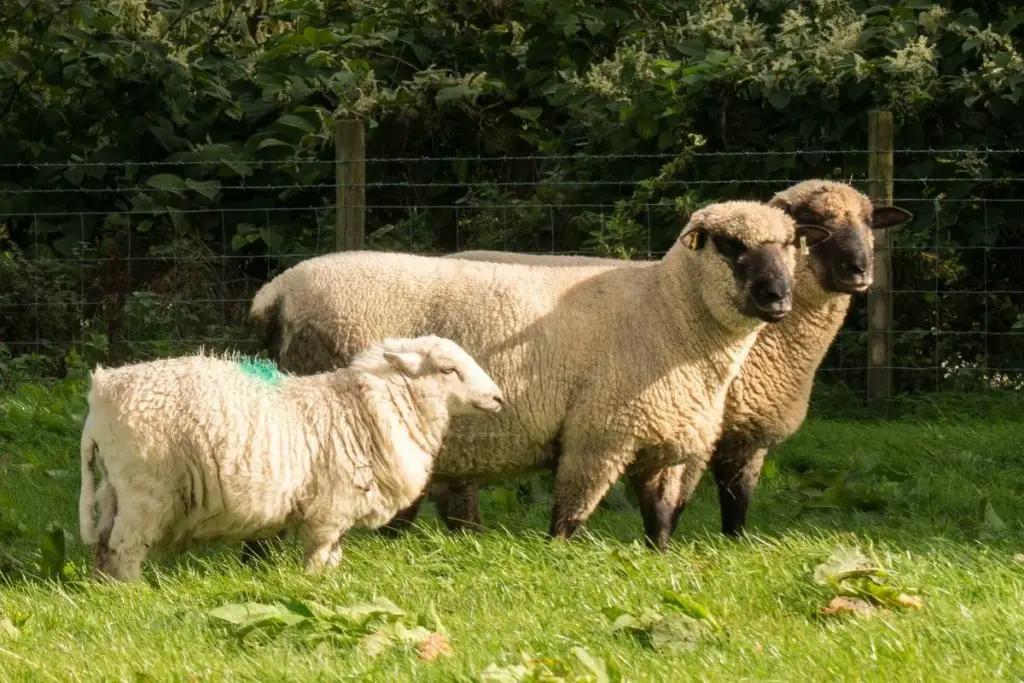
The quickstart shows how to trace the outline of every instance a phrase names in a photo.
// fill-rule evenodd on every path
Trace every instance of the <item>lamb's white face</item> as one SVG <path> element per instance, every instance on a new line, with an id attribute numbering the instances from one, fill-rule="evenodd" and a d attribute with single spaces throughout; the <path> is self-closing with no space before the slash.
<path id="1" fill-rule="evenodd" d="M 467 352 L 454 342 L 445 338 L 431 336 L 418 338 L 405 346 L 405 350 L 398 352 L 384 351 L 384 357 L 391 364 L 416 382 L 430 382 L 438 388 L 446 400 L 449 411 L 452 415 L 469 413 L 478 410 L 498 412 L 503 404 L 502 392 L 492 379 Z"/>

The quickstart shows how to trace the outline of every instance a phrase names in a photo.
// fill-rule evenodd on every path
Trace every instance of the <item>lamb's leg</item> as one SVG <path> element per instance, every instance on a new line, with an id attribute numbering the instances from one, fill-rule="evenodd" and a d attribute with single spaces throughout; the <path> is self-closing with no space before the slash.
<path id="1" fill-rule="evenodd" d="M 117 511 L 117 500 L 115 490 L 105 478 L 97 489 L 96 498 L 99 514 L 97 525 L 97 534 L 100 546 L 108 546 Z"/>
<path id="2" fill-rule="evenodd" d="M 447 482 L 437 482 L 431 496 L 435 501 L 440 517 L 450 531 L 465 531 L 478 532 L 483 530 L 478 501 L 478 487 L 475 482 L 467 480 L 459 480 Z"/>
<path id="3" fill-rule="evenodd" d="M 343 531 L 339 526 L 323 525 L 307 525 L 303 529 L 305 551 L 304 556 L 304 567 L 307 572 L 316 572 L 326 568 L 333 568 L 339 564 L 341 556 L 340 541 Z"/>
<path id="4" fill-rule="evenodd" d="M 137 491 L 130 499 L 118 495 L 118 509 L 109 536 L 109 543 L 98 545 L 96 569 L 102 574 L 121 581 L 133 581 L 140 577 L 142 564 L 150 548 L 162 537 L 172 518 L 174 501 L 165 499 L 158 493 Z"/>
<path id="5" fill-rule="evenodd" d="M 724 439 L 720 443 L 711 461 L 711 465 L 718 487 L 722 529 L 723 534 L 733 537 L 740 537 L 744 532 L 747 511 L 754 491 L 758 483 L 767 449 L 755 447 Z"/>
<path id="6" fill-rule="evenodd" d="M 592 439 L 574 437 L 577 430 L 567 431 L 562 440 L 562 455 L 558 463 L 555 476 L 555 496 L 550 531 L 552 538 L 560 540 L 568 539 L 593 511 L 612 485 L 622 474 L 635 456 L 635 448 L 631 440 L 610 438 L 597 443 Z"/>

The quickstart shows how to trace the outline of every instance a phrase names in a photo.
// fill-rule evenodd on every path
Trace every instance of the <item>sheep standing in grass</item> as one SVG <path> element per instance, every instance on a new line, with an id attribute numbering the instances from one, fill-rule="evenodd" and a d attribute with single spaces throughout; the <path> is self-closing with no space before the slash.
<path id="1" fill-rule="evenodd" d="M 784 212 L 755 202 L 725 202 L 696 211 L 672 249 L 660 261 L 645 269 L 551 268 L 463 261 L 395 253 L 347 252 L 312 258 L 282 273 L 256 293 L 248 320 L 285 369 L 307 373 L 346 364 L 360 346 L 387 335 L 430 332 L 451 337 L 471 352 L 504 389 L 507 408 L 501 415 L 456 418 L 435 466 L 435 479 L 487 479 L 530 472 L 558 465 L 550 534 L 565 539 L 586 519 L 614 481 L 631 464 L 655 469 L 679 463 L 683 455 L 705 461 L 718 435 L 725 391 L 763 324 L 782 320 L 790 307 L 790 284 L 795 255 L 796 225 Z M 636 462 L 639 451 L 665 460 Z M 810 225 L 801 231 L 825 232 Z"/>
<path id="2" fill-rule="evenodd" d="M 313 570 L 339 563 L 341 535 L 354 525 L 378 527 L 422 495 L 452 414 L 500 410 L 502 395 L 495 383 L 461 347 L 447 339 L 431 336 L 412 339 L 385 339 L 356 354 L 350 368 L 304 377 L 273 374 L 262 377 L 237 360 L 197 355 L 106 369 L 98 368 L 92 373 L 88 415 L 81 440 L 82 474 L 80 529 L 83 542 L 96 548 L 97 570 L 122 581 L 137 578 L 149 548 L 182 548 L 192 539 L 255 538 L 298 526 L 305 540 L 305 568 Z M 93 459 L 99 461 L 105 476 L 94 498 Z M 94 521 L 94 501 L 99 503 L 100 520 Z"/>
<path id="3" fill-rule="evenodd" d="M 795 279 L 793 309 L 781 323 L 763 329 L 728 392 L 722 431 L 710 463 L 718 486 L 723 534 L 734 536 L 742 533 L 750 500 L 756 487 L 766 452 L 796 432 L 804 421 L 816 371 L 845 318 L 852 295 L 866 292 L 873 280 L 873 230 L 898 227 L 911 219 L 911 213 L 895 207 L 873 206 L 868 198 L 847 184 L 821 180 L 807 180 L 776 194 L 768 203 L 785 211 L 799 222 L 825 226 L 832 235 L 826 239 L 809 240 L 809 257 L 799 259 Z M 628 477 L 640 501 L 647 539 L 651 545 L 664 549 L 703 471 L 678 466 L 661 470 L 631 469 Z M 577 277 L 581 280 L 592 277 L 592 268 L 601 263 L 610 268 L 650 268 L 655 262 L 481 251 L 470 251 L 447 256 L 453 259 L 585 268 Z M 439 483 L 433 493 L 443 517 L 450 528 L 478 526 L 480 522 L 473 481 Z"/>

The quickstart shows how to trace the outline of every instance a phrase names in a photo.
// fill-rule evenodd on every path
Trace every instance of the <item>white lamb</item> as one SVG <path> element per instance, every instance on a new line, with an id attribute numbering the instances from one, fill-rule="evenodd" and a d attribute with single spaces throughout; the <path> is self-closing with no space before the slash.
<path id="1" fill-rule="evenodd" d="M 427 335 L 413 339 L 387 339 L 363 349 L 346 369 L 306 376 L 254 372 L 250 361 L 196 355 L 93 371 L 88 414 L 81 439 L 82 477 L 79 526 L 84 543 L 95 547 L 96 569 L 122 581 L 136 578 L 150 548 L 182 550 L 191 540 L 260 538 L 297 526 L 304 541 L 307 571 L 338 565 L 341 535 L 354 525 L 378 527 L 422 495 L 452 415 L 501 409 L 501 390 L 465 350 L 449 339 Z M 92 463 L 98 458 L 105 476 L 95 493 Z M 94 492 L 101 510 L 98 526 L 93 519 Z"/>

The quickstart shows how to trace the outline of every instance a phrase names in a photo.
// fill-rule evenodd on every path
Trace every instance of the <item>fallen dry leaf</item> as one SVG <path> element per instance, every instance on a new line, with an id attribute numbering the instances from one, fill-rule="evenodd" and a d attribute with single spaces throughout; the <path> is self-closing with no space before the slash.
<path id="1" fill-rule="evenodd" d="M 450 656 L 453 652 L 453 648 L 447 640 L 442 634 L 433 631 L 428 637 L 416 645 L 419 658 L 425 661 L 433 661 L 442 656 Z"/>
<path id="2" fill-rule="evenodd" d="M 755 655 L 760 655 L 763 651 L 763 645 L 759 642 L 761 641 L 756 641 L 753 648 L 753 651 Z"/>
<path id="3" fill-rule="evenodd" d="M 1024 554 L 1016 554 L 1014 558 L 1015 561 L 1021 564 L 1024 564 Z"/>
<path id="4" fill-rule="evenodd" d="M 916 596 L 911 596 L 904 594 L 900 594 L 895 601 L 899 606 L 908 608 L 921 609 L 923 606 L 922 600 Z"/>
<path id="5" fill-rule="evenodd" d="M 827 606 L 818 611 L 820 616 L 827 617 L 837 616 L 850 614 L 857 615 L 869 615 L 873 613 L 875 609 L 868 603 L 858 598 L 838 597 L 834 597 Z"/>

